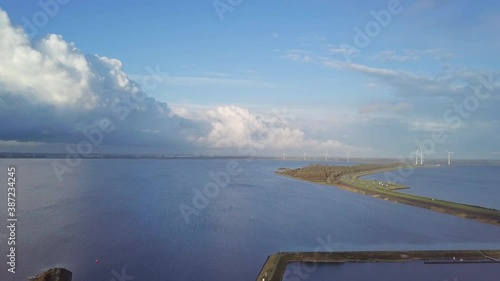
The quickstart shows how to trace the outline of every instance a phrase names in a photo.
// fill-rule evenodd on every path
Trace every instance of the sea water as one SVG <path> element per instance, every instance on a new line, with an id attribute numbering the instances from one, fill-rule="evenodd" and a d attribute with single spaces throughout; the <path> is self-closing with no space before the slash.
<path id="1" fill-rule="evenodd" d="M 316 251 L 459 249 L 494 249 L 500 246 L 500 227 L 361 195 L 330 186 L 310 183 L 277 175 L 273 172 L 280 167 L 300 167 L 310 162 L 296 161 L 225 159 L 129 160 L 121 159 L 85 160 L 65 173 L 60 181 L 53 170 L 54 163 L 64 163 L 64 159 L 0 159 L 0 213 L 7 226 L 7 167 L 15 164 L 17 169 L 17 215 L 16 274 L 7 273 L 7 227 L 0 228 L 0 249 L 4 260 L 0 280 L 23 280 L 51 267 L 62 266 L 72 271 L 74 281 L 114 281 L 123 280 L 146 281 L 169 280 L 255 280 L 268 255 L 281 251 Z M 474 173 L 481 173 L 481 167 L 466 173 L 476 180 Z M 468 189 L 473 197 L 475 189 Z"/>

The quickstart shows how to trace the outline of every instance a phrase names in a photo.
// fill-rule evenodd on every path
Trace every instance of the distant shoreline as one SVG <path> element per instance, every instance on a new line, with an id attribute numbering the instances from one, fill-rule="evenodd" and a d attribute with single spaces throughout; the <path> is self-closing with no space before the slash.
<path id="1" fill-rule="evenodd" d="M 285 161 L 281 157 L 271 156 L 233 155 L 219 155 L 216 153 L 211 154 L 207 152 L 204 156 L 202 153 L 192 154 L 135 154 L 94 153 L 84 155 L 63 153 L 12 152 L 0 152 L 0 159 L 64 159 L 70 156 L 71 158 L 92 159 L 153 159 L 163 160 L 186 159 L 198 159 L 202 160 L 209 159 L 246 159 L 267 160 L 299 162 L 307 162 L 324 163 L 323 158 L 317 157 L 310 157 L 305 160 L 301 157 L 288 157 Z M 454 165 L 458 166 L 469 165 L 477 165 L 500 166 L 500 160 L 494 159 L 454 159 Z M 333 158 L 328 162 L 347 162 L 370 163 L 392 163 L 399 160 L 394 158 L 369 158 L 360 157 L 356 158 L 351 158 L 349 162 L 344 158 Z M 444 167 L 448 159 L 426 159 L 429 164 L 440 164 Z"/>
<path id="2" fill-rule="evenodd" d="M 453 202 L 394 191 L 401 188 L 395 188 L 391 191 L 389 188 L 379 187 L 366 180 L 360 180 L 359 178 L 366 175 L 395 170 L 402 168 L 413 168 L 420 167 L 395 165 L 390 166 L 362 165 L 354 166 L 350 169 L 339 166 L 314 165 L 297 169 L 280 169 L 276 171 L 277 174 L 310 182 L 331 185 L 349 191 L 397 203 L 400 203 L 460 217 L 500 226 L 500 211 L 495 209 Z M 324 173 L 324 178 L 321 177 Z M 333 173 L 336 176 L 332 177 Z M 357 170 L 353 172 L 350 170 Z"/>

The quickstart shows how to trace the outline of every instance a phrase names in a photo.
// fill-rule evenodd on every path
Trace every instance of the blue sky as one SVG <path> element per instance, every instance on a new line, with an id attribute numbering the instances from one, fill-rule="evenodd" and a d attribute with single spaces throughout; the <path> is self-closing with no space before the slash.
<path id="1" fill-rule="evenodd" d="M 111 98 L 133 94 L 130 86 L 137 82 L 151 98 L 115 124 L 117 128 L 94 147 L 94 151 L 169 152 L 211 151 L 236 154 L 239 146 L 250 145 L 263 155 L 311 153 L 321 155 L 328 151 L 333 155 L 344 156 L 349 150 L 353 156 L 408 157 L 418 144 L 427 144 L 429 157 L 444 158 L 446 148 L 457 152 L 458 158 L 500 158 L 500 119 L 496 110 L 499 104 L 499 60 L 500 38 L 496 35 L 500 20 L 500 4 L 495 1 L 438 1 L 434 0 L 394 1 L 264 1 L 258 0 L 226 1 L 143 1 L 139 4 L 131 1 L 53 1 L 27 2 L 4 1 L 0 6 L 10 20 L 3 25 L 4 32 L 22 27 L 30 42 L 9 45 L 5 38 L 1 48 L 11 48 L 2 59 L 18 64 L 15 51 L 29 49 L 47 60 L 24 60 L 27 66 L 41 62 L 39 70 L 55 80 L 70 77 L 68 84 L 79 83 L 81 89 L 75 103 L 71 87 L 65 88 L 43 83 L 42 76 L 19 78 L 27 72 L 19 67 L 17 74 L 5 67 L 0 73 L 0 97 L 7 108 L 1 118 L 20 117 L 19 125 L 9 131 L 0 132 L 4 150 L 65 150 L 86 138 L 82 130 L 97 126 L 97 120 L 110 115 Z M 86 110 L 75 112 L 71 106 L 79 107 L 84 99 L 87 103 Z M 21 117 L 33 111 L 44 118 Z M 447 140 L 432 139 L 433 134 L 445 134 Z M 113 88 L 101 81 L 117 80 Z M 126 75 L 128 84 L 120 83 L 121 74 Z M 62 68 L 47 67 L 49 62 Z M 119 65 L 107 58 L 119 59 Z M 455 105 L 465 107 L 461 113 Z M 72 48 L 58 48 L 61 44 Z"/>

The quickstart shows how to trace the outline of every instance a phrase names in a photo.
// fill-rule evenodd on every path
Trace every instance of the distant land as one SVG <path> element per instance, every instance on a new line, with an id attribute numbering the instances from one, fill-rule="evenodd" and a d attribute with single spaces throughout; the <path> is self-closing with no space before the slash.
<path id="1" fill-rule="evenodd" d="M 242 159 L 251 158 L 248 156 L 214 156 L 206 155 L 202 156 L 198 155 L 188 155 L 152 154 L 90 154 L 82 155 L 78 154 L 56 153 L 37 153 L 15 152 L 12 153 L 8 152 L 0 152 L 0 159 L 2 158 L 25 159 L 29 158 L 42 159 L 61 159 L 69 157 L 73 158 L 92 159 L 183 159 L 187 158 L 192 159 Z M 254 157 L 252 158 L 267 159 L 273 159 L 268 157 Z"/>
<path id="2" fill-rule="evenodd" d="M 315 156 L 307 157 L 305 161 L 302 156 L 289 156 L 285 159 L 282 159 L 281 156 L 263 156 L 233 155 L 212 155 L 208 152 L 206 155 L 196 154 L 109 154 L 88 154 L 82 155 L 78 154 L 58 153 L 9 152 L 0 152 L 0 159 L 4 158 L 23 159 L 29 158 L 42 159 L 58 159 L 65 158 L 69 156 L 73 158 L 92 159 L 247 159 L 249 158 L 267 160 L 298 161 L 321 162 L 325 163 L 332 162 L 372 163 L 385 164 L 400 161 L 400 159 L 392 158 L 350 157 L 350 162 L 344 157 L 339 157 L 331 156 L 326 162 L 323 156 Z M 453 159 L 453 165 L 500 165 L 500 159 Z M 447 159 L 426 159 L 426 164 L 447 165 Z"/>
<path id="3" fill-rule="evenodd" d="M 428 164 L 427 166 L 416 166 L 403 163 L 381 164 L 371 164 L 361 164 L 349 166 L 341 166 L 313 164 L 300 168 L 293 169 L 281 168 L 276 171 L 277 174 L 311 182 L 331 185 L 345 190 L 370 196 L 381 199 L 427 209 L 460 217 L 500 226 L 500 210 L 436 199 L 404 193 L 397 192 L 397 190 L 408 188 L 392 182 L 381 182 L 374 180 L 362 180 L 361 177 L 370 174 L 385 172 L 398 169 L 405 170 L 426 167 L 437 167 L 437 165 Z"/>

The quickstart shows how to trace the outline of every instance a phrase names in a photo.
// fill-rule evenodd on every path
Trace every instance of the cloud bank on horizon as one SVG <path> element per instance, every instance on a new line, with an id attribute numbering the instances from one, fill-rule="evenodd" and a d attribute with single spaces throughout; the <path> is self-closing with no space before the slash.
<path id="1" fill-rule="evenodd" d="M 69 4 L 59 9 L 62 18 L 67 13 L 72 20 L 67 26 L 85 24 L 93 32 L 101 29 L 112 38 L 107 43 L 93 40 L 87 33 L 77 34 L 69 27 L 59 35 L 37 29 L 36 37 L 22 29 L 18 13 L 10 19 L 5 10 L 19 12 L 20 8 L 0 9 L 0 120 L 5 125 L 0 128 L 0 151 L 50 151 L 65 152 L 65 147 L 74 146 L 104 127 L 108 127 L 94 152 L 169 153 L 206 153 L 238 154 L 239 147 L 252 146 L 262 155 L 301 155 L 306 151 L 309 155 L 322 156 L 327 152 L 340 158 L 350 151 L 352 156 L 387 157 L 407 156 L 419 145 L 433 143 L 433 157 L 445 157 L 445 149 L 456 151 L 459 158 L 498 158 L 500 139 L 500 120 L 496 109 L 500 104 L 500 75 L 494 54 L 500 42 L 487 34 L 495 33 L 500 9 L 478 5 L 468 10 L 470 3 L 422 0 L 412 4 L 398 1 L 379 1 L 371 4 L 347 3 L 340 4 L 318 3 L 307 8 L 319 18 L 318 22 L 308 20 L 309 15 L 297 14 L 304 27 L 288 23 L 286 14 L 304 10 L 302 3 L 274 2 L 259 10 L 260 2 L 239 6 L 221 20 L 215 14 L 207 15 L 211 8 L 188 0 L 185 4 L 157 2 L 157 7 L 123 5 L 119 9 L 136 9 L 140 12 L 157 13 L 158 29 L 147 25 L 148 35 L 137 32 L 143 22 L 138 14 L 136 26 L 117 14 L 92 14 L 96 21 L 88 22 L 88 17 L 75 17 L 75 13 L 91 12 L 92 2 L 82 12 Z M 164 19 L 180 21 L 176 14 L 183 12 L 198 15 L 198 21 L 175 28 L 160 28 Z M 168 65 L 168 73 L 140 74 L 145 59 L 158 66 Z M 119 48 L 120 35 L 135 43 L 128 54 Z M 118 54 L 119 59 L 84 53 L 89 48 Z M 98 21 L 123 22 L 123 25 L 101 26 Z M 136 43 L 149 39 L 146 52 Z M 64 38 L 78 38 L 82 49 Z M 279 18 L 270 13 L 274 8 L 284 12 Z M 249 24 L 257 14 L 262 23 Z M 160 38 L 177 38 L 173 43 Z M 459 17 L 466 10 L 467 19 Z M 154 81 L 152 88 L 144 81 Z M 124 64 L 133 68 L 125 71 Z"/>

